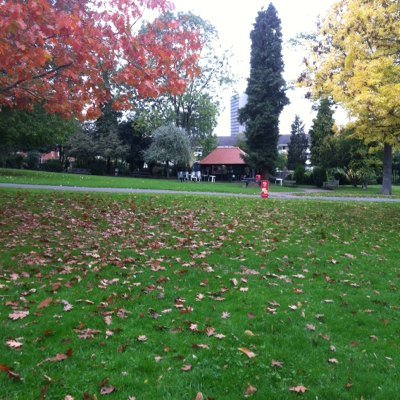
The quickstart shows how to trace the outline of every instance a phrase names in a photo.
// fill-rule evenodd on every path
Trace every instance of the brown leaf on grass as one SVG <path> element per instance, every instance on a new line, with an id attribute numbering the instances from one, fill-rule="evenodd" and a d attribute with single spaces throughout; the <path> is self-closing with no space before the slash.
<path id="1" fill-rule="evenodd" d="M 305 387 L 301 385 L 298 386 L 289 388 L 289 392 L 290 391 L 297 393 L 305 393 L 308 389 Z"/>
<path id="2" fill-rule="evenodd" d="M 181 371 L 186 372 L 188 372 L 192 370 L 192 365 L 188 364 L 184 365 L 183 365 L 181 369 Z"/>
<path id="3" fill-rule="evenodd" d="M 69 357 L 65 354 L 58 353 L 60 354 L 56 354 L 56 356 L 48 358 L 44 361 L 51 362 L 58 362 L 66 360 Z"/>
<path id="4" fill-rule="evenodd" d="M 199 343 L 201 344 L 193 344 L 192 347 L 194 349 L 209 349 L 209 346 L 207 344 L 203 344 Z"/>
<path id="5" fill-rule="evenodd" d="M 346 254 L 345 252 L 344 257 L 350 259 L 355 259 L 356 257 L 354 255 L 347 253 Z"/>
<path id="6" fill-rule="evenodd" d="M 329 360 L 328 358 L 328 363 L 333 364 L 339 364 L 339 361 L 335 358 L 330 358 Z"/>
<path id="7" fill-rule="evenodd" d="M 43 361 L 36 365 L 41 365 L 46 362 L 52 362 L 52 363 L 64 361 L 65 360 L 71 356 L 72 356 L 74 350 L 70 349 L 64 354 L 60 353 L 56 354 L 56 356 L 47 358 Z"/>
<path id="8" fill-rule="evenodd" d="M 230 278 L 230 281 L 233 286 L 237 286 L 238 284 L 238 280 L 236 278 L 232 278 L 231 280 Z"/>
<path id="9" fill-rule="evenodd" d="M 137 337 L 137 341 L 140 342 L 146 342 L 148 340 L 147 336 L 143 335 L 141 335 Z"/>
<path id="10" fill-rule="evenodd" d="M 122 308 L 117 311 L 117 317 L 123 319 L 127 318 L 127 316 L 128 312 L 124 309 Z"/>
<path id="11" fill-rule="evenodd" d="M 315 331 L 316 329 L 316 327 L 315 326 L 311 324 L 307 324 L 306 326 L 306 330 L 311 331 Z"/>
<path id="12" fill-rule="evenodd" d="M 38 305 L 38 309 L 43 309 L 48 307 L 52 302 L 52 298 L 48 298 L 44 300 Z"/>
<path id="13" fill-rule="evenodd" d="M 73 308 L 73 306 L 67 301 L 66 300 L 62 300 L 61 303 L 63 306 L 63 311 L 68 312 L 72 310 Z"/>
<path id="14" fill-rule="evenodd" d="M 214 335 L 215 333 L 215 328 L 213 327 L 207 327 L 205 330 L 206 335 L 209 336 L 209 337 Z"/>
<path id="15" fill-rule="evenodd" d="M 230 313 L 225 311 L 223 312 L 222 313 L 221 318 L 224 319 L 228 319 L 230 317 Z"/>
<path id="16" fill-rule="evenodd" d="M 20 349 L 23 345 L 24 344 L 16 340 L 8 340 L 6 343 L 9 348 L 14 349 Z"/>
<path id="17" fill-rule="evenodd" d="M 247 275 L 259 275 L 259 272 L 255 270 L 249 269 L 247 267 L 243 266 L 241 266 L 242 274 Z"/>
<path id="18" fill-rule="evenodd" d="M 226 337 L 226 336 L 220 333 L 219 334 L 215 334 L 214 337 L 221 340 L 222 339 Z"/>
<path id="19" fill-rule="evenodd" d="M 16 380 L 20 380 L 21 378 L 22 377 L 18 374 L 14 372 L 8 367 L 5 365 L 0 364 L 0 372 L 8 373 L 7 374 L 9 378 L 9 379 Z"/>
<path id="20" fill-rule="evenodd" d="M 256 388 L 250 384 L 249 385 L 246 389 L 244 394 L 244 398 L 245 396 L 246 398 L 251 396 L 257 392 L 257 388 Z"/>
<path id="21" fill-rule="evenodd" d="M 275 360 L 272 360 L 271 363 L 271 367 L 278 368 L 283 368 L 284 362 L 279 361 Z"/>
<path id="22" fill-rule="evenodd" d="M 104 315 L 103 313 L 103 319 L 106 325 L 109 326 L 112 324 L 112 316 L 109 314 L 105 313 Z"/>
<path id="23" fill-rule="evenodd" d="M 29 311 L 17 311 L 13 313 L 10 313 L 8 317 L 13 320 L 17 320 L 26 318 L 29 314 Z"/>
<path id="24" fill-rule="evenodd" d="M 238 350 L 244 354 L 249 358 L 253 358 L 256 357 L 256 354 L 250 350 L 246 348 L 238 348 Z"/>
<path id="25" fill-rule="evenodd" d="M 200 392 L 198 392 L 194 400 L 204 400 L 204 397 L 202 393 Z"/>
<path id="26" fill-rule="evenodd" d="M 371 341 L 377 341 L 378 339 L 378 337 L 374 335 L 370 335 L 370 337 L 369 337 Z"/>
<path id="27" fill-rule="evenodd" d="M 98 330 L 87 328 L 88 329 L 83 329 L 79 330 L 75 329 L 74 331 L 78 333 L 78 338 L 81 339 L 92 339 L 98 334 L 102 331 Z"/>
<path id="28" fill-rule="evenodd" d="M 100 394 L 103 395 L 108 395 L 114 392 L 115 390 L 116 389 L 112 386 L 107 386 L 109 387 L 102 387 L 100 391 Z"/>
<path id="29" fill-rule="evenodd" d="M 188 314 L 192 312 L 193 312 L 193 308 L 189 306 L 190 307 L 183 308 L 179 310 L 179 313 L 182 314 Z"/>
<path id="30" fill-rule="evenodd" d="M 200 293 L 196 295 L 196 301 L 201 301 L 206 297 L 202 294 Z"/>
<path id="31" fill-rule="evenodd" d="M 65 400 L 74 400 L 74 398 L 72 396 L 68 395 L 66 395 L 64 399 Z"/>

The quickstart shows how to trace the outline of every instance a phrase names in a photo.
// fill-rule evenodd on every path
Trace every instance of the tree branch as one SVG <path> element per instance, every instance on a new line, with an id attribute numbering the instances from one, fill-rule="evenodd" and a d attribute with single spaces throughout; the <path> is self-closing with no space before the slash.
<path id="1" fill-rule="evenodd" d="M 54 68 L 50 70 L 34 76 L 29 79 L 21 79 L 17 81 L 12 84 L 2 88 L 0 88 L 0 93 L 4 93 L 15 88 L 25 82 L 40 79 L 46 76 L 57 73 L 59 71 L 67 68 L 73 64 L 73 62 L 69 62 L 71 63 L 64 64 Z"/>

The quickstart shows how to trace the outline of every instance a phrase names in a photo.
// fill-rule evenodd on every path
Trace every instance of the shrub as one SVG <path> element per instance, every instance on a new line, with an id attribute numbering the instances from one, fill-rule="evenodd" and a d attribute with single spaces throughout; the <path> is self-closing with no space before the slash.
<path id="1" fill-rule="evenodd" d="M 28 152 L 26 157 L 24 161 L 24 163 L 27 169 L 29 169 L 34 170 L 39 169 L 40 163 L 40 158 L 41 154 L 37 151 L 31 151 L 29 152 Z"/>
<path id="2" fill-rule="evenodd" d="M 165 168 L 163 166 L 159 166 L 157 165 L 152 168 L 152 175 L 159 177 L 163 177 L 164 175 Z"/>
<path id="3" fill-rule="evenodd" d="M 47 162 L 42 164 L 40 168 L 45 171 L 52 172 L 62 172 L 63 170 L 63 165 L 61 161 L 59 160 L 48 160 Z"/>
<path id="4" fill-rule="evenodd" d="M 326 181 L 326 171 L 324 168 L 317 166 L 315 166 L 313 170 L 312 176 L 313 178 L 313 184 L 318 187 L 322 187 L 324 182 Z"/>
<path id="5" fill-rule="evenodd" d="M 294 176 L 294 180 L 295 180 L 297 184 L 305 184 L 305 167 L 301 165 L 297 165 L 295 169 Z"/>
<path id="6" fill-rule="evenodd" d="M 107 164 L 105 160 L 100 159 L 96 159 L 93 163 L 90 164 L 89 169 L 91 174 L 96 175 L 105 175 L 107 170 Z"/>

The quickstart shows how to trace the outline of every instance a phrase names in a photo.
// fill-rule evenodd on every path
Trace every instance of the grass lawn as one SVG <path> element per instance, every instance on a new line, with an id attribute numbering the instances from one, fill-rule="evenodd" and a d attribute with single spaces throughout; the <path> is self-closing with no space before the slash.
<path id="1" fill-rule="evenodd" d="M 337 189 L 333 190 L 321 190 L 321 192 L 315 193 L 307 193 L 307 196 L 313 196 L 317 197 L 321 196 L 342 197 L 381 197 L 386 198 L 389 196 L 384 196 L 380 194 L 381 185 L 369 185 L 367 189 L 362 189 L 361 187 L 345 186 L 341 186 Z M 400 185 L 392 185 L 392 196 L 389 198 L 400 198 Z M 299 195 L 303 195 L 305 193 L 299 193 Z"/>
<path id="2" fill-rule="evenodd" d="M 142 189 L 173 190 L 180 191 L 230 193 L 251 194 L 259 194 L 261 189 L 253 184 L 246 188 L 244 184 L 240 182 L 218 182 L 214 183 L 208 182 L 188 182 L 182 183 L 177 180 L 173 179 L 168 180 L 164 179 L 147 179 L 107 176 L 99 176 L 56 173 L 24 170 L 8 169 L 4 169 L 0 168 L 0 183 L 40 184 L 45 185 L 75 186 L 82 187 L 100 187 L 119 188 Z M 280 185 L 270 184 L 270 192 L 295 192 L 301 190 L 297 188 L 280 187 Z"/>
<path id="3" fill-rule="evenodd" d="M 346 204 L 312 201 L 263 201 L 256 199 L 119 195 L 46 193 L 1 189 L 0 196 L 0 394 L 1 400 L 42 399 L 138 399 L 263 399 L 396 399 L 400 392 L 399 265 L 398 256 L 400 204 Z"/>

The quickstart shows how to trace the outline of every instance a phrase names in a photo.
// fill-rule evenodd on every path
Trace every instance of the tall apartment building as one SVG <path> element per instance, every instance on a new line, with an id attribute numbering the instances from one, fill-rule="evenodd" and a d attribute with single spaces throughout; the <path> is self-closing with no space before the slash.
<path id="1" fill-rule="evenodd" d="M 238 110 L 243 107 L 247 102 L 247 96 L 245 93 L 241 94 L 236 93 L 232 96 L 231 97 L 230 105 L 231 123 L 231 136 L 236 135 L 237 135 L 244 132 L 245 130 L 245 126 L 239 123 L 239 118 L 238 120 L 239 115 Z"/>

